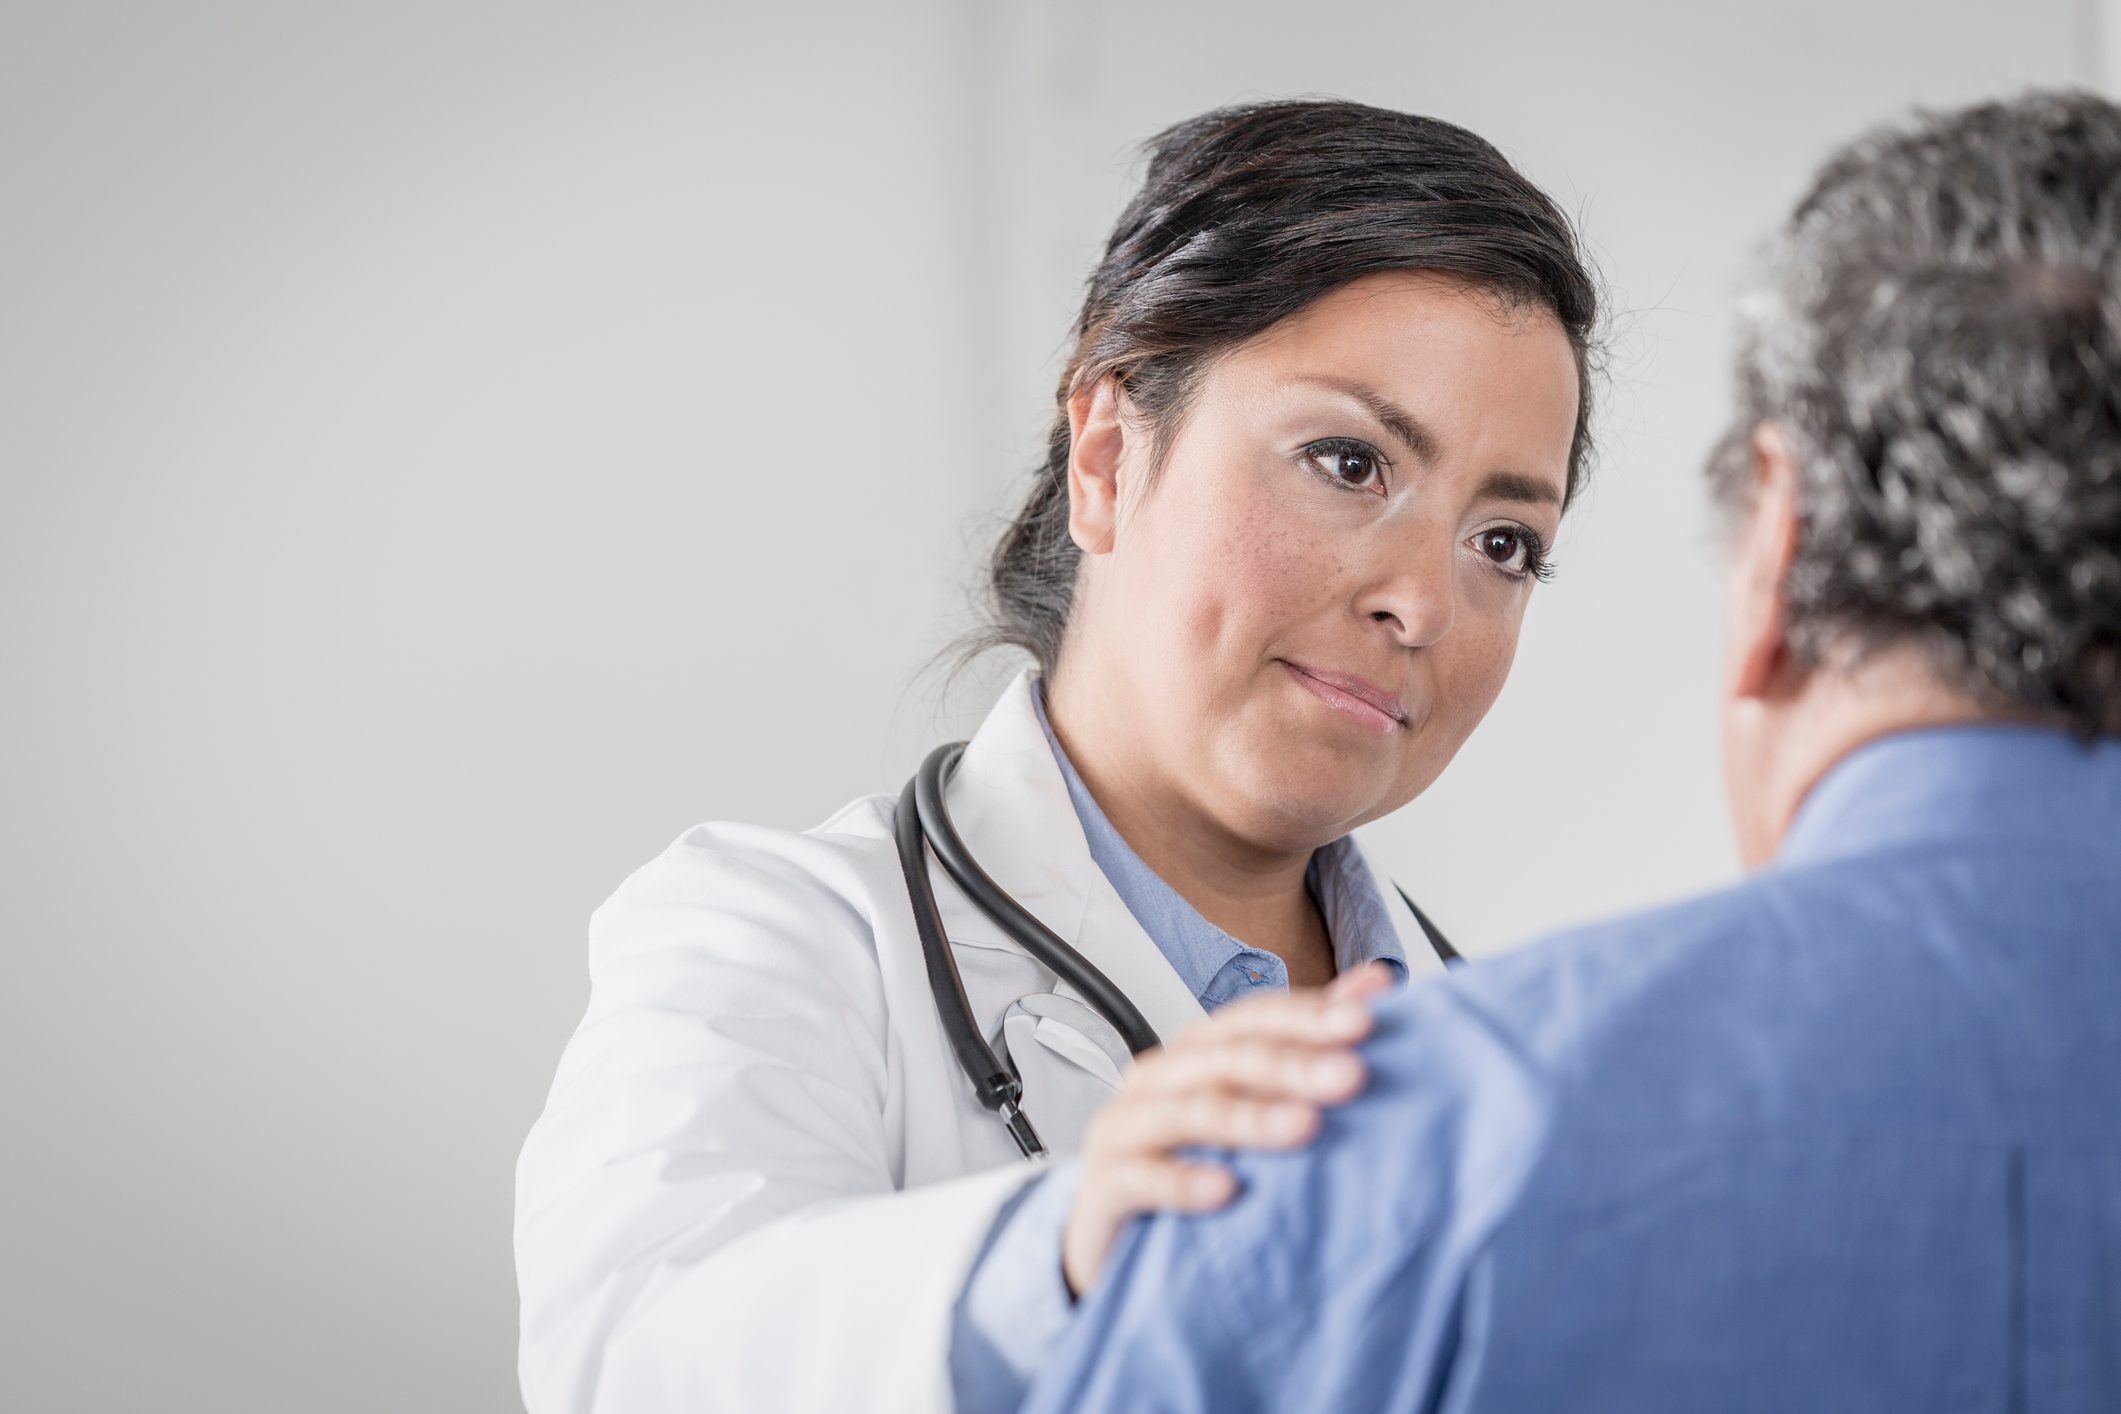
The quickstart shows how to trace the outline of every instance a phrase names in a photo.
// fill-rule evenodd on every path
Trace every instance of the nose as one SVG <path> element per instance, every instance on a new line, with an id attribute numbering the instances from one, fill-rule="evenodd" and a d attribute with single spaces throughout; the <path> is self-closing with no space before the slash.
<path id="1" fill-rule="evenodd" d="M 1433 645 L 1450 630 L 1455 616 L 1454 540 L 1448 532 L 1427 528 L 1396 538 L 1388 545 L 1380 545 L 1378 564 L 1356 600 L 1357 611 L 1374 622 L 1384 625 L 1401 647 L 1418 648 Z"/>

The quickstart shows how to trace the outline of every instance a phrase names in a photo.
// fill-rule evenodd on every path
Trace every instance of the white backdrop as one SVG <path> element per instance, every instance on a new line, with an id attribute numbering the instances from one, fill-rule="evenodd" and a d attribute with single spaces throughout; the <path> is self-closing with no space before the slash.
<path id="1" fill-rule="evenodd" d="M 1131 175 L 1131 147 L 1166 122 L 1235 98 L 1324 92 L 1447 116 L 1490 136 L 1582 218 L 1621 312 L 1595 492 L 1567 529 L 1501 705 L 1442 784 L 1372 836 L 1403 880 L 1472 951 L 1728 877 L 1711 720 L 1718 582 L 1695 470 L 1722 417 L 1728 298 L 1744 253 L 1833 140 L 1901 108 L 2088 78 L 2121 37 L 2085 0 L 1771 0 L 1758 6 L 1147 1 L 521 8 L 492 0 L 328 6 L 15 4 L 0 12 L 0 408 L 1 918 L 14 971 L 0 995 L 10 1160 L 0 1178 L 0 1406 L 12 1410 L 502 1410 L 514 1404 L 510 1166 L 583 999 L 583 925 L 617 881 L 695 819 L 810 825 L 853 794 L 895 788 L 931 741 L 971 730 L 1003 663 L 943 701 L 919 664 L 963 627 L 978 559 L 1039 451 L 1068 314 Z"/>

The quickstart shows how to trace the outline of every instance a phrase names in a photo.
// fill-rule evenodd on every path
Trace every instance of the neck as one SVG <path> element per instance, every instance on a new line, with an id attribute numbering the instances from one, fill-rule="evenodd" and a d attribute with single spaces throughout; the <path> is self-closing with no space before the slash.
<path id="1" fill-rule="evenodd" d="M 1751 783 L 1743 789 L 1733 781 L 1741 850 L 1747 865 L 1754 868 L 1772 858 L 1807 797 L 1833 767 L 1865 745 L 1889 735 L 1921 729 L 2006 721 L 2037 721 L 2035 714 L 2001 712 L 1937 681 L 1916 653 L 1883 651 L 1855 665 L 1826 665 L 1807 671 L 1800 685 L 1775 703 L 1746 703 L 1732 709 L 1761 717 L 1749 728 L 1764 745 L 1755 754 Z"/>
<path id="2" fill-rule="evenodd" d="M 1118 729 L 1118 724 L 1141 720 L 1139 713 L 1111 691 L 1078 674 L 1057 673 L 1045 683 L 1047 720 L 1074 768 L 1112 826 L 1143 863 L 1211 923 L 1239 941 L 1282 958 L 1293 985 L 1317 985 L 1334 973 L 1333 953 L 1322 917 L 1304 882 L 1312 851 L 1267 850 L 1236 834 L 1173 783 L 1146 744 Z"/>

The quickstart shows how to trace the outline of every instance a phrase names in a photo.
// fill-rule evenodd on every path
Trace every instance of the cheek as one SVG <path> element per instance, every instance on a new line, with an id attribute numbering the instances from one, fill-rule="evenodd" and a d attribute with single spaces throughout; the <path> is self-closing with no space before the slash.
<path id="1" fill-rule="evenodd" d="M 1527 595 L 1513 589 L 1475 582 L 1464 589 L 1452 634 L 1436 646 L 1431 659 L 1434 708 L 1428 725 L 1418 738 L 1424 759 L 1441 754 L 1446 761 L 1484 717 L 1504 687 L 1514 659 Z"/>
<path id="2" fill-rule="evenodd" d="M 1505 627 L 1497 626 L 1479 637 L 1465 640 L 1459 659 L 1446 665 L 1455 680 L 1443 684 L 1443 698 L 1453 717 L 1467 732 L 1484 716 L 1499 695 L 1513 663 L 1518 636 L 1514 622 Z"/>
<path id="3" fill-rule="evenodd" d="M 1273 498 L 1258 495 L 1221 498 L 1192 519 L 1162 570 L 1169 602 L 1183 606 L 1178 619 L 1187 644 L 1196 651 L 1257 652 L 1285 626 L 1312 613 L 1323 587 L 1332 583 L 1337 572 L 1333 542 Z"/>

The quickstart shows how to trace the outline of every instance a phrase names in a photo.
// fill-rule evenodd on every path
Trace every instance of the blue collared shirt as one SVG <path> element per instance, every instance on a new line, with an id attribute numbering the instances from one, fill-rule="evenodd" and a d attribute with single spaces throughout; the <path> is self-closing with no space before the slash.
<path id="1" fill-rule="evenodd" d="M 1138 922 L 1208 1011 L 1258 990 L 1286 990 L 1288 983 L 1286 965 L 1277 955 L 1245 945 L 1209 921 L 1142 861 L 1108 820 L 1062 748 L 1046 716 L 1042 679 L 1034 679 L 1033 702 L 1041 725 L 1061 771 L 1093 859 Z M 1385 905 L 1349 836 L 1315 849 L 1306 870 L 1306 882 L 1324 917 L 1340 972 L 1374 960 L 1384 961 L 1404 981 L 1407 965 Z"/>
<path id="2" fill-rule="evenodd" d="M 1063 1161 L 1032 1181 L 1001 1210 L 957 1306 L 951 1356 L 952 1378 L 958 1409 L 969 1411 L 1015 1407 L 1031 1374 L 1065 1329 L 1073 1313 L 1060 1265 L 1061 1239 L 1079 1180 L 1078 1165 Z M 1278 956 L 1244 944 L 1210 922 L 1145 864 L 1107 819 L 1059 743 L 1046 716 L 1042 680 L 1034 678 L 1032 700 L 1082 826 L 1093 860 L 1141 926 L 1208 1011 L 1257 991 L 1287 989 L 1287 968 Z M 1339 971 L 1382 960 L 1404 980 L 1408 968 L 1387 908 L 1351 839 L 1345 837 L 1314 850 L 1305 879 L 1324 916 Z"/>
<path id="3" fill-rule="evenodd" d="M 1199 1218 L 1157 1217 L 1131 1227 L 1031 1394 L 1030 1409 L 1535 1411 L 2121 1409 L 2121 741 L 2087 749 L 2059 732 L 1989 726 L 1908 733 L 1872 743 L 1833 768 L 1805 802 L 1773 866 L 1727 891 L 1565 936 L 1387 998 L 1368 1049 L 1371 1085 L 1301 1153 L 1235 1155 L 1245 1192 L 1224 1212 Z"/>

